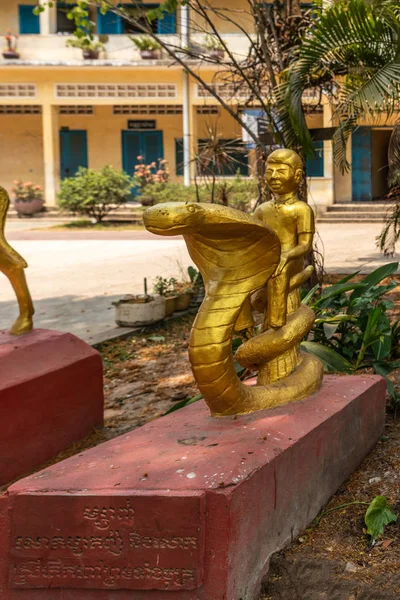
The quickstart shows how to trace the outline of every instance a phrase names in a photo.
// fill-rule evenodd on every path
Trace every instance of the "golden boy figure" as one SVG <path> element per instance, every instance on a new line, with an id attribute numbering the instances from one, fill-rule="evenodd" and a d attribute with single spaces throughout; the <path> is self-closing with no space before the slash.
<path id="1" fill-rule="evenodd" d="M 313 238 L 315 230 L 313 212 L 309 205 L 297 198 L 297 189 L 302 177 L 303 166 L 302 161 L 297 153 L 289 149 L 279 149 L 270 154 L 266 163 L 266 178 L 268 186 L 274 195 L 274 199 L 259 206 L 253 215 L 269 226 L 279 238 L 281 243 L 281 257 L 279 265 L 267 285 L 267 327 L 278 328 L 286 325 L 287 313 L 298 307 L 288 307 L 289 288 L 291 278 L 304 270 L 304 258 L 312 248 Z"/>

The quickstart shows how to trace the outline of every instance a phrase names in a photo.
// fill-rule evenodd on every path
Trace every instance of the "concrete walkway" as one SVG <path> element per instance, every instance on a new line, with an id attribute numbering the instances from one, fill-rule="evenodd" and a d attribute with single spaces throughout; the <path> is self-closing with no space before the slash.
<path id="1" fill-rule="evenodd" d="M 143 291 L 143 278 L 147 277 L 150 291 L 156 275 L 182 277 L 191 261 L 182 238 L 165 238 L 152 235 L 144 231 L 103 232 L 33 231 L 29 228 L 37 225 L 24 222 L 8 224 L 8 239 L 29 263 L 27 275 L 36 308 L 35 326 L 40 327 L 69 331 L 92 343 L 108 337 L 121 330 L 115 326 L 113 301 L 128 293 L 139 293 Z M 325 256 L 325 267 L 328 272 L 348 273 L 360 269 L 366 272 L 382 264 L 395 261 L 382 258 L 375 246 L 375 239 L 381 228 L 381 224 L 342 224 L 338 225 L 322 224 L 318 229 L 320 238 L 319 245 Z M 8 329 L 16 316 L 17 308 L 11 287 L 5 277 L 0 276 L 0 329 Z"/>

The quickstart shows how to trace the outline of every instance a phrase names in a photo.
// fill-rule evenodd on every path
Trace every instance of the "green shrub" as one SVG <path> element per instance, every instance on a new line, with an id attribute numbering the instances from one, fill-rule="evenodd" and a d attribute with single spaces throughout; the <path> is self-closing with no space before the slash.
<path id="1" fill-rule="evenodd" d="M 180 183 L 170 182 L 166 184 L 155 184 L 147 185 L 143 190 L 142 194 L 147 197 L 152 197 L 156 203 L 171 202 L 197 202 L 196 189 L 194 185 L 187 187 Z M 201 190 L 201 197 L 203 194 Z"/>
<path id="2" fill-rule="evenodd" d="M 153 197 L 154 203 L 173 202 L 211 202 L 211 186 L 205 184 L 197 186 L 193 185 L 186 187 L 182 183 L 174 182 L 169 182 L 164 184 L 153 184 L 147 185 L 143 188 L 142 195 L 146 197 Z M 238 176 L 233 180 L 222 180 L 216 183 L 215 192 L 215 203 L 222 204 L 248 212 L 252 210 L 258 194 L 257 182 L 254 180 L 246 180 Z"/>
<path id="3" fill-rule="evenodd" d="M 227 205 L 245 212 L 251 212 L 253 209 L 258 197 L 258 185 L 256 179 L 243 179 L 238 173 L 234 180 L 224 180 L 216 183 L 216 199 L 218 203 Z"/>
<path id="4" fill-rule="evenodd" d="M 59 206 L 63 209 L 76 213 L 89 216 L 99 222 L 115 207 L 125 203 L 129 200 L 132 183 L 132 178 L 127 175 L 124 171 L 119 171 L 108 165 L 99 170 L 89 169 L 81 167 L 75 176 L 64 179 L 61 183 L 59 195 Z"/>
<path id="5" fill-rule="evenodd" d="M 361 369 L 369 368 L 386 378 L 389 392 L 395 402 L 400 402 L 400 398 L 388 376 L 393 369 L 400 367 L 400 321 L 392 323 L 387 312 L 393 308 L 393 304 L 383 297 L 397 285 L 395 281 L 379 286 L 384 279 L 397 272 L 398 262 L 380 267 L 368 275 L 359 283 L 350 282 L 357 273 L 345 277 L 336 284 L 327 287 L 317 296 L 318 286 L 309 292 L 302 302 L 310 305 L 316 316 L 315 322 L 307 341 L 302 344 L 303 349 L 315 355 L 321 359 L 327 372 L 353 373 Z"/>

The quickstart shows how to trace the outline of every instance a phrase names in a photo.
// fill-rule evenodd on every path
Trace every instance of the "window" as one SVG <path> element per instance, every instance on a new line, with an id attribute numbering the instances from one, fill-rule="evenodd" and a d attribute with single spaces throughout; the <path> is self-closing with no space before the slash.
<path id="1" fill-rule="evenodd" d="M 18 5 L 19 17 L 19 32 L 21 35 L 30 34 L 40 34 L 40 20 L 39 16 L 34 14 L 32 10 L 36 7 L 33 3 L 32 5 Z"/>
<path id="2" fill-rule="evenodd" d="M 239 175 L 248 176 L 248 155 L 245 146 L 240 140 L 234 139 L 220 139 L 213 147 L 209 139 L 201 139 L 198 141 L 199 161 L 199 169 L 201 174 L 205 175 L 213 173 L 218 176 L 235 176 L 239 171 Z"/>
<path id="3" fill-rule="evenodd" d="M 71 83 L 67 84 L 55 84 L 55 96 L 63 98 L 144 98 L 177 98 L 177 88 L 176 84 L 164 84 L 160 83 L 144 84 L 137 83 L 133 84 L 118 84 L 113 83 L 105 84 L 98 84 Z"/>
<path id="4" fill-rule="evenodd" d="M 70 10 L 76 6 L 76 4 L 71 4 L 63 2 L 57 2 L 57 33 L 71 34 L 75 31 L 76 27 L 74 21 L 67 18 L 67 15 Z"/>
<path id="5" fill-rule="evenodd" d="M 144 34 L 140 29 L 120 16 L 112 12 L 108 12 L 103 16 L 98 8 L 97 16 L 98 34 Z M 153 31 L 160 34 L 171 34 L 176 33 L 176 17 L 175 13 L 165 13 L 164 18 L 152 21 L 151 26 Z M 144 25 L 149 25 L 143 9 L 147 9 L 157 8 L 159 4 L 138 4 L 136 6 L 131 4 L 126 5 L 122 4 L 121 6 L 127 9 L 129 13 L 132 13 L 139 22 L 143 22 Z"/>
<path id="6" fill-rule="evenodd" d="M 177 176 L 181 176 L 184 175 L 184 158 L 183 139 L 181 138 L 176 138 L 175 141 L 175 172 Z"/>
<path id="7" fill-rule="evenodd" d="M 323 141 L 317 141 L 313 143 L 315 151 L 315 157 L 306 159 L 306 173 L 308 177 L 324 177 L 324 152 Z"/>

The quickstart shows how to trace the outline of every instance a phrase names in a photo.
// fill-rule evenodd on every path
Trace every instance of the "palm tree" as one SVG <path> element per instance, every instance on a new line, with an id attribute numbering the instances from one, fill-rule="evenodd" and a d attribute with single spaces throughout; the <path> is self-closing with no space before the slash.
<path id="1" fill-rule="evenodd" d="M 333 140 L 334 159 L 344 172 L 350 166 L 346 159 L 346 143 L 360 118 L 368 115 L 373 119 L 383 114 L 388 117 L 398 110 L 400 75 L 400 9 L 397 0 L 374 0 L 370 3 L 363 0 L 341 0 L 330 4 L 322 13 L 319 20 L 307 32 L 300 47 L 298 59 L 290 66 L 285 86 L 285 101 L 294 130 L 306 152 L 310 152 L 312 145 L 310 134 L 306 126 L 302 100 L 305 89 L 320 88 L 332 102 L 334 123 L 337 127 Z"/>

